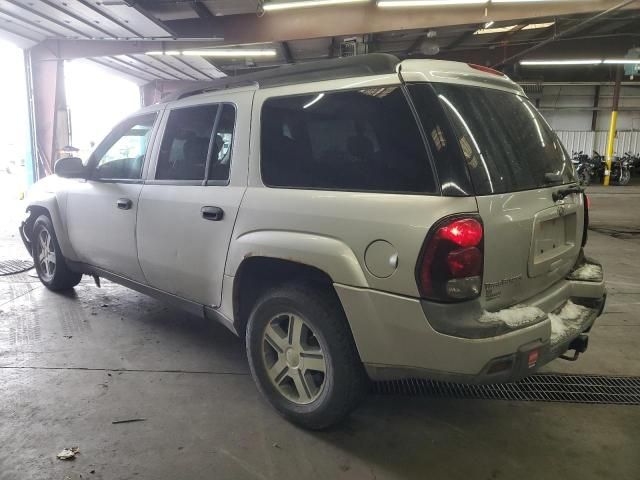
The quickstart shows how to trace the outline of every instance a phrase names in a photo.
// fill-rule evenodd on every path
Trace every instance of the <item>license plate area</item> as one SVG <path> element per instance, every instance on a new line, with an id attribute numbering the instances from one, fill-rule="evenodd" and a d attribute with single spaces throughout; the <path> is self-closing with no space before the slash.
<path id="1" fill-rule="evenodd" d="M 554 271 L 571 267 L 578 246 L 577 239 L 577 204 L 562 204 L 543 210 L 536 215 L 534 224 L 529 265 L 529 277 L 536 277 Z"/>

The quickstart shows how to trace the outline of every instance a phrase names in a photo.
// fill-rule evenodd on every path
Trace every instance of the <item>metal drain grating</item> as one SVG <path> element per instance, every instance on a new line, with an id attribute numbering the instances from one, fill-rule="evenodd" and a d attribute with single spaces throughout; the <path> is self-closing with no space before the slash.
<path id="1" fill-rule="evenodd" d="M 640 377 L 556 374 L 536 374 L 514 383 L 483 385 L 467 385 L 419 379 L 412 379 L 374 382 L 373 393 L 387 395 L 401 395 L 422 396 L 436 398 L 505 400 L 602 404 L 640 405 Z"/>
<path id="2" fill-rule="evenodd" d="M 0 260 L 0 276 L 10 275 L 20 273 L 28 270 L 34 267 L 33 261 L 27 260 L 20 260 L 11 259 L 7 260 Z"/>

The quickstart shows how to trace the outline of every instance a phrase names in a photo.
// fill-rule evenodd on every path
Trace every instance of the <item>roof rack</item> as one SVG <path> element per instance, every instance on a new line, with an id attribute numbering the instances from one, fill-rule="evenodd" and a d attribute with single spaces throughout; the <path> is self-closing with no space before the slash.
<path id="1" fill-rule="evenodd" d="M 371 54 L 281 66 L 259 72 L 217 79 L 209 82 L 199 82 L 190 86 L 186 89 L 172 93 L 161 101 L 165 102 L 172 101 L 206 92 L 240 87 L 250 85 L 255 85 L 259 88 L 282 86 L 308 82 L 313 82 L 368 75 L 374 75 L 395 73 L 396 66 L 401 61 L 394 55 L 378 53 Z"/>

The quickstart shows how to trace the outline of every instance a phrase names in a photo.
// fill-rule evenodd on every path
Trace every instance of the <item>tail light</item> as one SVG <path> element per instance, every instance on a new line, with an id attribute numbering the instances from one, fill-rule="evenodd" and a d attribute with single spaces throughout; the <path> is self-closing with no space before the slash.
<path id="1" fill-rule="evenodd" d="M 482 284 L 483 268 L 483 227 L 479 217 L 471 216 L 445 218 L 435 226 L 427 237 L 416 268 L 416 274 L 419 291 L 423 298 L 438 301 L 452 302 L 468 300 L 479 296 Z"/>
<path id="2" fill-rule="evenodd" d="M 589 197 L 583 192 L 584 198 L 584 221 L 582 243 L 582 248 L 586 245 L 588 238 L 589 216 L 589 212 L 591 204 Z"/>

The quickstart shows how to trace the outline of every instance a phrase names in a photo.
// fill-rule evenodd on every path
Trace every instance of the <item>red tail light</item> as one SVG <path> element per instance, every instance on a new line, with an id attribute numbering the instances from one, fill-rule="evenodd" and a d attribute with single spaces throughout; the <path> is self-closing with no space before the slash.
<path id="1" fill-rule="evenodd" d="M 435 226 L 428 236 L 417 265 L 416 273 L 419 290 L 423 298 L 439 301 L 460 301 L 475 298 L 480 294 L 482 284 L 483 264 L 483 227 L 479 218 L 475 217 L 457 217 L 445 219 Z"/>
<path id="2" fill-rule="evenodd" d="M 591 202 L 589 197 L 585 194 L 584 195 L 586 204 L 586 208 L 589 209 L 590 209 L 591 206 Z"/>

